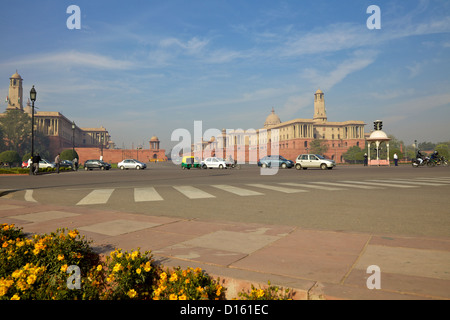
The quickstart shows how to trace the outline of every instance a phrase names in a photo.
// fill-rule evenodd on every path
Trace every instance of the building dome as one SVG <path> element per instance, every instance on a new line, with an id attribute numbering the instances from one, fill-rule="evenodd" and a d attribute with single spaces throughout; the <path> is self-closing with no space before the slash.
<path id="1" fill-rule="evenodd" d="M 150 140 L 151 141 L 159 141 L 158 137 L 157 136 L 153 136 Z"/>
<path id="2" fill-rule="evenodd" d="M 316 94 L 323 94 L 323 93 L 319 88 L 316 92 Z"/>
<path id="3" fill-rule="evenodd" d="M 390 140 L 390 139 L 384 131 L 380 130 L 376 130 L 372 132 L 370 136 L 367 140 L 376 140 L 380 141 L 385 140 Z"/>
<path id="4" fill-rule="evenodd" d="M 11 79 L 22 79 L 20 75 L 19 75 L 17 71 L 16 72 L 16 73 L 11 76 Z"/>
<path id="5" fill-rule="evenodd" d="M 268 127 L 280 124 L 281 122 L 280 118 L 274 113 L 274 109 L 272 107 L 272 111 L 271 113 L 266 119 L 265 124 L 264 122 L 264 127 Z"/>

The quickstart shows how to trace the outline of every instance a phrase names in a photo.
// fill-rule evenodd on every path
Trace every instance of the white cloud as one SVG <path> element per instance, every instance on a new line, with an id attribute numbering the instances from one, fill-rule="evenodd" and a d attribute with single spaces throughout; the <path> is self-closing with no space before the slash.
<path id="1" fill-rule="evenodd" d="M 1 66 L 7 67 L 20 65 L 21 67 L 28 66 L 36 66 L 44 68 L 53 67 L 60 68 L 61 66 L 66 67 L 87 67 L 99 69 L 114 70 L 126 70 L 135 67 L 135 63 L 125 60 L 120 60 L 98 54 L 88 53 L 73 51 L 66 52 L 52 53 L 37 55 L 25 56 L 13 61 L 2 63 Z"/>

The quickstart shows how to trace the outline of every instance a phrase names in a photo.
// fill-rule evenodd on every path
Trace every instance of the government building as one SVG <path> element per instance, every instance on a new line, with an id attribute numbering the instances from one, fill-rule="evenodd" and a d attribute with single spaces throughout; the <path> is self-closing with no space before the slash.
<path id="1" fill-rule="evenodd" d="M 143 161 L 166 161 L 165 150 L 160 148 L 160 140 L 154 135 L 149 142 L 149 149 L 138 149 L 134 150 L 120 149 L 116 149 L 108 130 L 102 126 L 98 128 L 79 127 L 75 122 L 70 120 L 59 112 L 51 111 L 34 111 L 34 130 L 41 133 L 49 139 L 49 145 L 48 150 L 51 162 L 57 154 L 66 149 L 75 149 L 80 157 L 80 162 L 90 159 L 103 159 L 104 161 L 117 163 L 127 158 L 134 158 Z M 19 110 L 32 116 L 32 108 L 29 98 L 25 108 L 23 106 L 23 79 L 17 72 L 10 77 L 10 79 L 8 95 L 6 99 L 7 104 L 6 111 L 13 110 Z M 0 117 L 5 114 L 0 113 Z"/>
<path id="2" fill-rule="evenodd" d="M 202 150 L 204 154 L 226 157 L 231 153 L 232 157 L 241 162 L 254 162 L 264 155 L 279 154 L 290 160 L 295 160 L 299 154 L 314 152 L 311 145 L 314 140 L 327 147 L 327 151 L 322 155 L 339 163 L 344 162 L 343 155 L 351 146 L 365 147 L 365 135 L 364 128 L 366 124 L 362 121 L 352 120 L 341 122 L 334 122 L 328 121 L 325 105 L 324 93 L 319 89 L 314 93 L 314 111 L 312 119 L 303 119 L 299 118 L 282 122 L 273 107 L 261 129 L 244 131 L 222 129 L 221 133 L 207 141 L 202 141 L 191 146 L 193 151 L 197 156 Z M 273 151 L 274 146 L 278 149 Z"/>
<path id="3" fill-rule="evenodd" d="M 108 131 L 102 126 L 99 128 L 83 128 L 79 126 L 59 112 L 51 111 L 35 111 L 34 115 L 35 131 L 41 133 L 49 138 L 49 152 L 52 159 L 62 150 L 74 147 L 80 148 L 87 147 L 96 147 L 108 149 L 114 146 Z M 8 95 L 6 100 L 7 104 L 6 111 L 13 110 L 19 110 L 32 116 L 32 109 L 30 101 L 28 100 L 25 109 L 23 106 L 23 78 L 16 72 L 10 78 Z"/>

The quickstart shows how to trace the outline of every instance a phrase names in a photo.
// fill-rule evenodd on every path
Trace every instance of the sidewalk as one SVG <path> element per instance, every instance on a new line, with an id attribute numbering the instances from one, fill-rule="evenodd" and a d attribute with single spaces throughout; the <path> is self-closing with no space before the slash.
<path id="1" fill-rule="evenodd" d="M 243 288 L 249 289 L 251 284 L 265 286 L 269 280 L 272 284 L 296 290 L 295 299 L 371 299 L 450 299 L 450 238 L 421 238 L 301 229 L 297 227 L 194 220 L 74 207 L 59 206 L 12 200 L 7 195 L 0 198 L 0 223 L 12 223 L 29 233 L 49 233 L 61 228 L 78 229 L 80 233 L 93 241 L 92 245 L 97 252 L 106 254 L 118 247 L 127 251 L 138 248 L 142 251 L 151 250 L 156 260 L 166 267 L 200 267 L 213 277 L 219 277 L 226 282 L 228 300 L 234 298 Z M 380 268 L 380 289 L 368 289 L 366 282 L 374 273 L 367 273 L 367 268 L 373 264 Z"/>

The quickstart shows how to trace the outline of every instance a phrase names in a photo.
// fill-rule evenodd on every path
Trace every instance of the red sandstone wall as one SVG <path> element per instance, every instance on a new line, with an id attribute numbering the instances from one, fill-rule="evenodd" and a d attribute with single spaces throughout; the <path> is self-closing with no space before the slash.
<path id="1" fill-rule="evenodd" d="M 103 161 L 110 163 L 117 163 L 125 159 L 135 159 L 144 162 L 155 161 L 153 160 L 166 161 L 167 159 L 164 149 L 154 150 L 145 149 L 139 150 L 115 149 L 103 149 Z M 83 164 L 86 160 L 95 159 L 100 159 L 101 153 L 100 148 L 74 148 L 80 157 L 79 162 Z"/>

